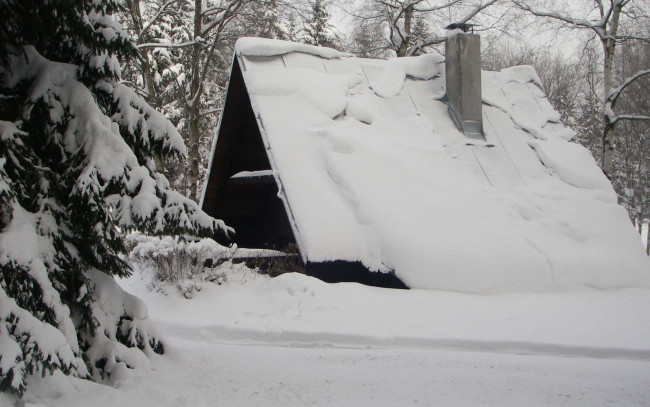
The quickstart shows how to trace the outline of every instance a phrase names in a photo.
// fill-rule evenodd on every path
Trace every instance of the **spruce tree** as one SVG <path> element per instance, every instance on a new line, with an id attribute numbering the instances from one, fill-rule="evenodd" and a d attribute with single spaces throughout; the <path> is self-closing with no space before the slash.
<path id="1" fill-rule="evenodd" d="M 322 0 L 314 0 L 312 4 L 312 9 L 310 18 L 306 21 L 305 26 L 303 31 L 302 42 L 313 45 L 334 48 L 339 48 L 341 42 L 336 30 L 329 21 L 330 15 L 326 8 L 326 3 Z"/>
<path id="2" fill-rule="evenodd" d="M 185 154 L 184 142 L 171 123 L 120 82 L 119 60 L 136 56 L 132 40 L 110 16 L 118 8 L 117 0 L 0 0 L 0 13 L 4 21 L 0 28 L 0 390 L 23 393 L 29 374 L 43 374 L 57 370 L 79 377 L 101 379 L 121 369 L 147 364 L 146 355 L 164 352 L 164 345 L 146 316 L 144 304 L 121 290 L 112 277 L 129 275 L 131 269 L 121 256 L 125 251 L 122 234 L 131 229 L 151 234 L 190 234 L 198 236 L 224 235 L 231 231 L 222 222 L 207 216 L 194 202 L 171 190 L 168 181 L 155 170 L 154 155 L 170 157 Z"/>

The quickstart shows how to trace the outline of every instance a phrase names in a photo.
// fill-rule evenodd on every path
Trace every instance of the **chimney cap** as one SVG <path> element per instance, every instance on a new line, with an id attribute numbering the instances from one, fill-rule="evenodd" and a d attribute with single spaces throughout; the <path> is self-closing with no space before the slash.
<path id="1" fill-rule="evenodd" d="M 463 31 L 463 32 L 467 32 L 471 29 L 472 34 L 474 31 L 474 27 L 476 26 L 480 26 L 480 24 L 462 23 L 452 23 L 445 27 L 446 30 L 452 30 L 459 29 Z"/>

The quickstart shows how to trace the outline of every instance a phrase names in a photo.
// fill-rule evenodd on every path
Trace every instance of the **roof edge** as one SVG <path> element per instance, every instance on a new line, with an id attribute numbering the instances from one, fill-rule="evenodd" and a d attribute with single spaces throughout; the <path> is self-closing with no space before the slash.
<path id="1" fill-rule="evenodd" d="M 348 57 L 352 57 L 353 54 L 343 52 L 330 48 L 281 40 L 251 37 L 242 37 L 237 40 L 235 46 L 235 52 L 237 55 L 250 56 L 275 56 L 287 54 L 293 52 L 299 52 L 313 55 L 327 59 L 335 59 Z"/>

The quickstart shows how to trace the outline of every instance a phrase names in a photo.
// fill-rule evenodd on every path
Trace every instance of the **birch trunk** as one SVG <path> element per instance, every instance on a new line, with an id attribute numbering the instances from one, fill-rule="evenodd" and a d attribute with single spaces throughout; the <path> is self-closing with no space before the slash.
<path id="1" fill-rule="evenodd" d="M 614 62 L 616 47 L 616 38 L 622 5 L 618 3 L 614 5 L 609 26 L 606 32 L 607 36 L 601 39 L 604 51 L 604 74 L 605 106 L 603 121 L 604 119 L 603 141 L 602 168 L 606 176 L 611 179 L 614 171 L 615 123 L 612 119 L 614 103 L 609 103 L 609 98 L 613 89 L 613 84 Z"/>

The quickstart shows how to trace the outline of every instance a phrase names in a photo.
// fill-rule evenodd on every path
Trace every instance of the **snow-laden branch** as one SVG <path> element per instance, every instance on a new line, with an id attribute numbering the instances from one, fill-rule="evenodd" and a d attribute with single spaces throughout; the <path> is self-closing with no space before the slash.
<path id="1" fill-rule="evenodd" d="M 407 56 L 412 56 L 422 49 L 428 46 L 439 44 L 445 41 L 447 37 L 439 37 L 435 36 L 437 37 L 430 37 L 418 44 L 413 47 L 410 48 L 407 53 Z"/>
<path id="2" fill-rule="evenodd" d="M 161 5 L 153 17 L 144 25 L 137 38 L 136 43 L 139 42 L 144 34 L 160 17 L 166 10 L 170 6 L 180 0 L 168 0 Z"/>
<path id="3" fill-rule="evenodd" d="M 604 14 L 600 21 L 593 22 L 583 19 L 575 18 L 554 12 L 537 10 L 520 0 L 510 0 L 521 9 L 539 17 L 545 17 L 560 21 L 573 26 L 591 30 L 595 32 L 601 40 L 606 38 L 607 34 L 605 28 L 608 20 L 609 20 L 611 13 L 614 8 L 614 4 Z M 598 6 L 600 9 L 601 5 Z"/>
<path id="4" fill-rule="evenodd" d="M 437 11 L 456 5 L 456 4 L 461 2 L 463 0 L 452 0 L 445 4 L 439 5 L 440 6 L 422 7 L 423 8 L 418 7 L 414 7 L 414 10 L 420 12 L 430 12 Z"/>
<path id="5" fill-rule="evenodd" d="M 647 70 L 642 70 L 637 72 L 633 75 L 624 80 L 622 84 L 616 88 L 612 89 L 606 100 L 606 103 L 615 104 L 622 91 L 631 84 L 638 79 L 646 75 L 650 75 L 650 69 L 645 69 Z"/>
<path id="6" fill-rule="evenodd" d="M 621 42 L 634 41 L 638 41 L 646 43 L 650 43 L 650 38 L 631 35 L 617 35 L 615 38 L 611 37 L 609 37 L 620 43 Z"/>
<path id="7" fill-rule="evenodd" d="M 377 2 L 386 6 L 390 8 L 396 9 L 403 8 L 401 9 L 405 8 L 403 3 L 402 2 L 390 1 L 382 0 L 378 0 Z M 412 4 L 407 4 L 410 5 Z"/>
<path id="8" fill-rule="evenodd" d="M 610 124 L 614 124 L 621 120 L 650 120 L 650 116 L 644 115 L 617 115 L 610 117 Z"/>
<path id="9" fill-rule="evenodd" d="M 227 14 L 242 7 L 244 4 L 249 3 L 256 1 L 257 0 L 229 0 L 225 6 L 222 1 L 219 5 L 212 6 L 205 9 L 201 12 L 202 17 L 214 17 L 221 14 Z"/>
<path id="10" fill-rule="evenodd" d="M 226 11 L 226 8 L 225 8 L 221 6 L 216 6 L 205 9 L 202 13 L 201 12 L 202 17 L 210 17 L 216 15 L 217 15 Z"/>
<path id="11" fill-rule="evenodd" d="M 181 48 L 195 45 L 196 44 L 203 43 L 204 39 L 198 36 L 195 40 L 183 43 L 178 44 L 168 43 L 150 43 L 138 44 L 137 47 L 138 49 L 151 48 Z"/>
<path id="12" fill-rule="evenodd" d="M 484 5 L 482 2 L 478 5 L 469 13 L 462 19 L 456 22 L 462 23 L 465 23 L 475 16 L 480 12 L 490 6 L 496 3 L 499 0 L 488 0 Z"/>
<path id="13" fill-rule="evenodd" d="M 401 15 L 407 8 L 411 7 L 413 11 L 418 12 L 430 12 L 437 11 L 451 7 L 457 4 L 462 2 L 464 0 L 449 0 L 447 3 L 435 6 L 421 7 L 415 7 L 424 1 L 420 0 L 404 1 L 377 0 L 377 2 L 395 10 L 401 10 L 397 15 Z"/>
<path id="14" fill-rule="evenodd" d="M 225 7 L 223 7 L 223 10 L 219 10 L 219 13 L 223 13 L 222 16 L 206 26 L 201 33 L 203 37 L 207 37 L 207 36 L 215 27 L 219 27 L 219 33 L 235 16 L 236 18 L 237 12 L 249 1 L 243 0 L 236 0 L 231 2 Z"/>
<path id="15" fill-rule="evenodd" d="M 425 47 L 441 43 L 445 41 L 445 37 L 434 36 L 427 39 L 416 45 L 408 50 L 407 55 L 409 56 L 413 55 L 420 50 Z M 465 23 L 474 17 L 483 10 L 500 0 L 488 0 L 485 4 L 481 3 L 478 5 L 464 17 L 457 22 L 461 23 Z"/>

